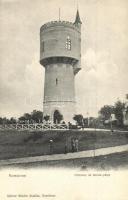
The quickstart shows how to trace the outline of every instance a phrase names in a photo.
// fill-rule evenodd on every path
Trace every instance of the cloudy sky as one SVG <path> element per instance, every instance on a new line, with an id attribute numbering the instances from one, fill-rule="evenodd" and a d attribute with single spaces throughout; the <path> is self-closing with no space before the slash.
<path id="1" fill-rule="evenodd" d="M 44 69 L 39 63 L 39 51 L 40 47 L 39 42 L 39 30 L 41 25 L 49 21 L 58 20 L 59 6 L 61 10 L 61 19 L 74 22 L 77 6 L 77 0 L 0 0 L 0 116 L 5 116 L 9 117 L 14 116 L 18 117 L 25 112 L 30 112 L 34 109 L 43 110 L 43 95 L 44 73 Z M 77 74 L 75 83 L 76 87 L 76 94 L 78 113 L 81 113 L 86 116 L 87 112 L 91 115 L 95 116 L 100 107 L 106 104 L 113 104 L 118 98 L 122 100 L 125 98 L 125 94 L 128 93 L 128 12 L 128 0 L 78 0 L 79 10 L 82 22 L 82 70 Z"/>

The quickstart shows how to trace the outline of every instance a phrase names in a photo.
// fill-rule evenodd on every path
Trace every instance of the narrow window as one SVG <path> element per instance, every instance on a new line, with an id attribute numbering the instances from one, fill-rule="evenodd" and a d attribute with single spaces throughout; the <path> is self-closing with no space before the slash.
<path id="1" fill-rule="evenodd" d="M 67 50 L 71 50 L 71 40 L 69 36 L 67 36 L 66 43 L 66 48 Z"/>
<path id="2" fill-rule="evenodd" d="M 42 41 L 41 47 L 41 51 L 44 52 L 44 41 Z"/>
<path id="3" fill-rule="evenodd" d="M 56 77 L 56 85 L 58 85 L 58 79 Z"/>

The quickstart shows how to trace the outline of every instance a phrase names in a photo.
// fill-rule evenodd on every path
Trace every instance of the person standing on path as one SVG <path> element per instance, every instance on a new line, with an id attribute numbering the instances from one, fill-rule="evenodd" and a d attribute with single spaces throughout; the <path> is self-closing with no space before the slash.
<path id="1" fill-rule="evenodd" d="M 53 154 L 53 140 L 51 139 L 49 140 L 50 146 L 50 154 Z"/>
<path id="2" fill-rule="evenodd" d="M 75 139 L 73 137 L 71 140 L 71 148 L 72 152 L 75 152 Z"/>
<path id="3" fill-rule="evenodd" d="M 78 152 L 78 141 L 79 143 L 78 139 L 75 139 L 75 151 Z"/>

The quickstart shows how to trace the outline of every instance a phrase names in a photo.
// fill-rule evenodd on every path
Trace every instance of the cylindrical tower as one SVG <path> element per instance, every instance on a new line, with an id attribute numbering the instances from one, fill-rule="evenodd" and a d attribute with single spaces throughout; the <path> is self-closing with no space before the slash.
<path id="1" fill-rule="evenodd" d="M 45 67 L 45 74 L 44 93 L 44 97 L 43 108 L 44 116 L 49 115 L 51 121 L 55 123 L 59 123 L 58 119 L 58 115 L 62 115 L 65 122 L 71 121 L 75 113 L 75 91 L 74 82 L 75 74 L 80 70 L 81 46 L 81 23 L 78 10 L 77 13 L 75 22 L 73 23 L 65 21 L 55 21 L 47 23 L 42 26 L 40 30 L 40 64 Z"/>

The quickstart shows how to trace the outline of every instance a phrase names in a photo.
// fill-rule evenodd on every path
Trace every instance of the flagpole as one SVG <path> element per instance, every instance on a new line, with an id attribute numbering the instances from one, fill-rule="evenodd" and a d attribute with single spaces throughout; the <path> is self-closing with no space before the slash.
<path id="1" fill-rule="evenodd" d="M 59 9 L 59 22 L 60 20 L 60 7 Z"/>

